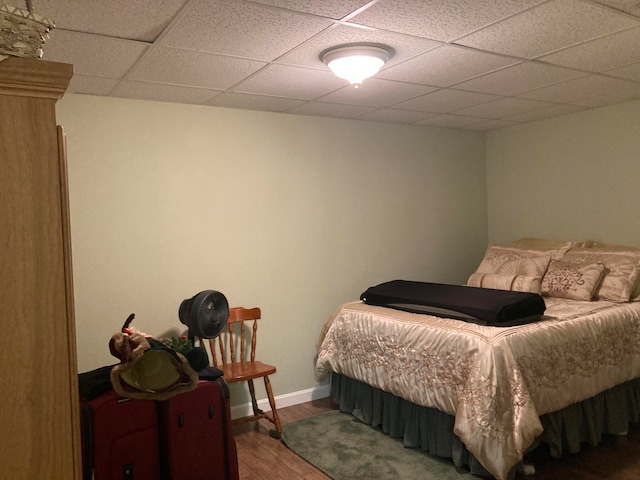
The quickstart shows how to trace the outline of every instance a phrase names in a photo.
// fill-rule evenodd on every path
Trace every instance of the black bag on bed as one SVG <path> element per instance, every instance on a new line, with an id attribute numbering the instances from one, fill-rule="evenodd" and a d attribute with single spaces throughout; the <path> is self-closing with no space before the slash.
<path id="1" fill-rule="evenodd" d="M 540 295 L 533 293 L 511 291 L 463 286 L 400 280 L 395 280 L 368 288 L 359 298 L 364 302 L 371 305 L 382 306 L 415 313 L 420 313 L 494 326 L 510 326 L 533 322 L 541 318 L 546 308 L 544 301 Z"/>

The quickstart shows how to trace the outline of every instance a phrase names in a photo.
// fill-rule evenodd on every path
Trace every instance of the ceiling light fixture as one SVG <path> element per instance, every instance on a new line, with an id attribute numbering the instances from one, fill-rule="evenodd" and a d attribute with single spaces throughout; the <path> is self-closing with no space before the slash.
<path id="1" fill-rule="evenodd" d="M 357 89 L 362 81 L 376 74 L 380 69 L 393 55 L 393 50 L 385 45 L 375 44 L 349 44 L 330 48 L 324 51 L 320 54 L 320 58 L 331 70 L 336 76 L 347 80 Z"/>

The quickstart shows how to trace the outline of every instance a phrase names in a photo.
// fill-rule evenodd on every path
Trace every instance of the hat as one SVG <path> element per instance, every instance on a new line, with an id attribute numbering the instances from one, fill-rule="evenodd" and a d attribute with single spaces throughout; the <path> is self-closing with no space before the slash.
<path id="1" fill-rule="evenodd" d="M 110 340 L 109 347 L 112 355 L 120 359 L 121 363 L 113 367 L 110 374 L 111 382 L 115 391 L 121 396 L 138 399 L 165 400 L 180 393 L 186 392 L 194 389 L 198 382 L 198 371 L 206 368 L 208 361 L 207 352 L 201 347 L 193 347 L 191 340 L 187 339 L 179 342 L 166 342 L 170 345 L 180 345 L 183 353 L 179 352 L 162 342 L 130 329 L 129 326 L 135 315 L 131 313 L 120 332 L 115 333 Z"/>

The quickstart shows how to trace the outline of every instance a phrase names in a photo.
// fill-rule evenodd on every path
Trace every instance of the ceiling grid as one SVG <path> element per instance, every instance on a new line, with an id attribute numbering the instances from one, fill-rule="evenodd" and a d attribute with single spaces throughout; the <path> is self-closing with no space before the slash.
<path id="1" fill-rule="evenodd" d="M 36 11 L 57 23 L 44 47 L 44 59 L 74 64 L 75 74 L 68 91 L 74 93 L 299 114 L 468 129 L 488 130 L 640 98 L 640 4 L 635 0 L 301 0 L 183 0 L 83 2 L 72 0 L 39 0 L 33 4 Z M 365 80 L 358 90 L 333 75 L 318 56 L 327 48 L 357 42 L 385 44 L 395 53 L 375 77 Z"/>

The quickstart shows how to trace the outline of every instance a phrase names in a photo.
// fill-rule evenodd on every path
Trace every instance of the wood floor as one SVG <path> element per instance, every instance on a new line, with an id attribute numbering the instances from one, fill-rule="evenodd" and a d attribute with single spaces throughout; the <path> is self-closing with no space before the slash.
<path id="1" fill-rule="evenodd" d="M 580 453 L 573 455 L 566 455 L 560 459 L 550 458 L 542 449 L 534 455 L 536 474 L 527 476 L 518 474 L 516 480 L 640 480 L 640 425 L 633 425 L 628 435 L 621 437 L 605 437 L 602 444 L 597 447 L 584 446 Z M 249 423 L 233 427 L 237 446 L 240 475 L 240 480 L 294 480 L 298 479 L 317 480 L 328 480 L 328 477 L 292 452 L 281 442 L 269 436 L 271 425 L 265 419 L 259 422 Z M 284 424 L 337 408 L 328 398 L 277 410 Z"/>

